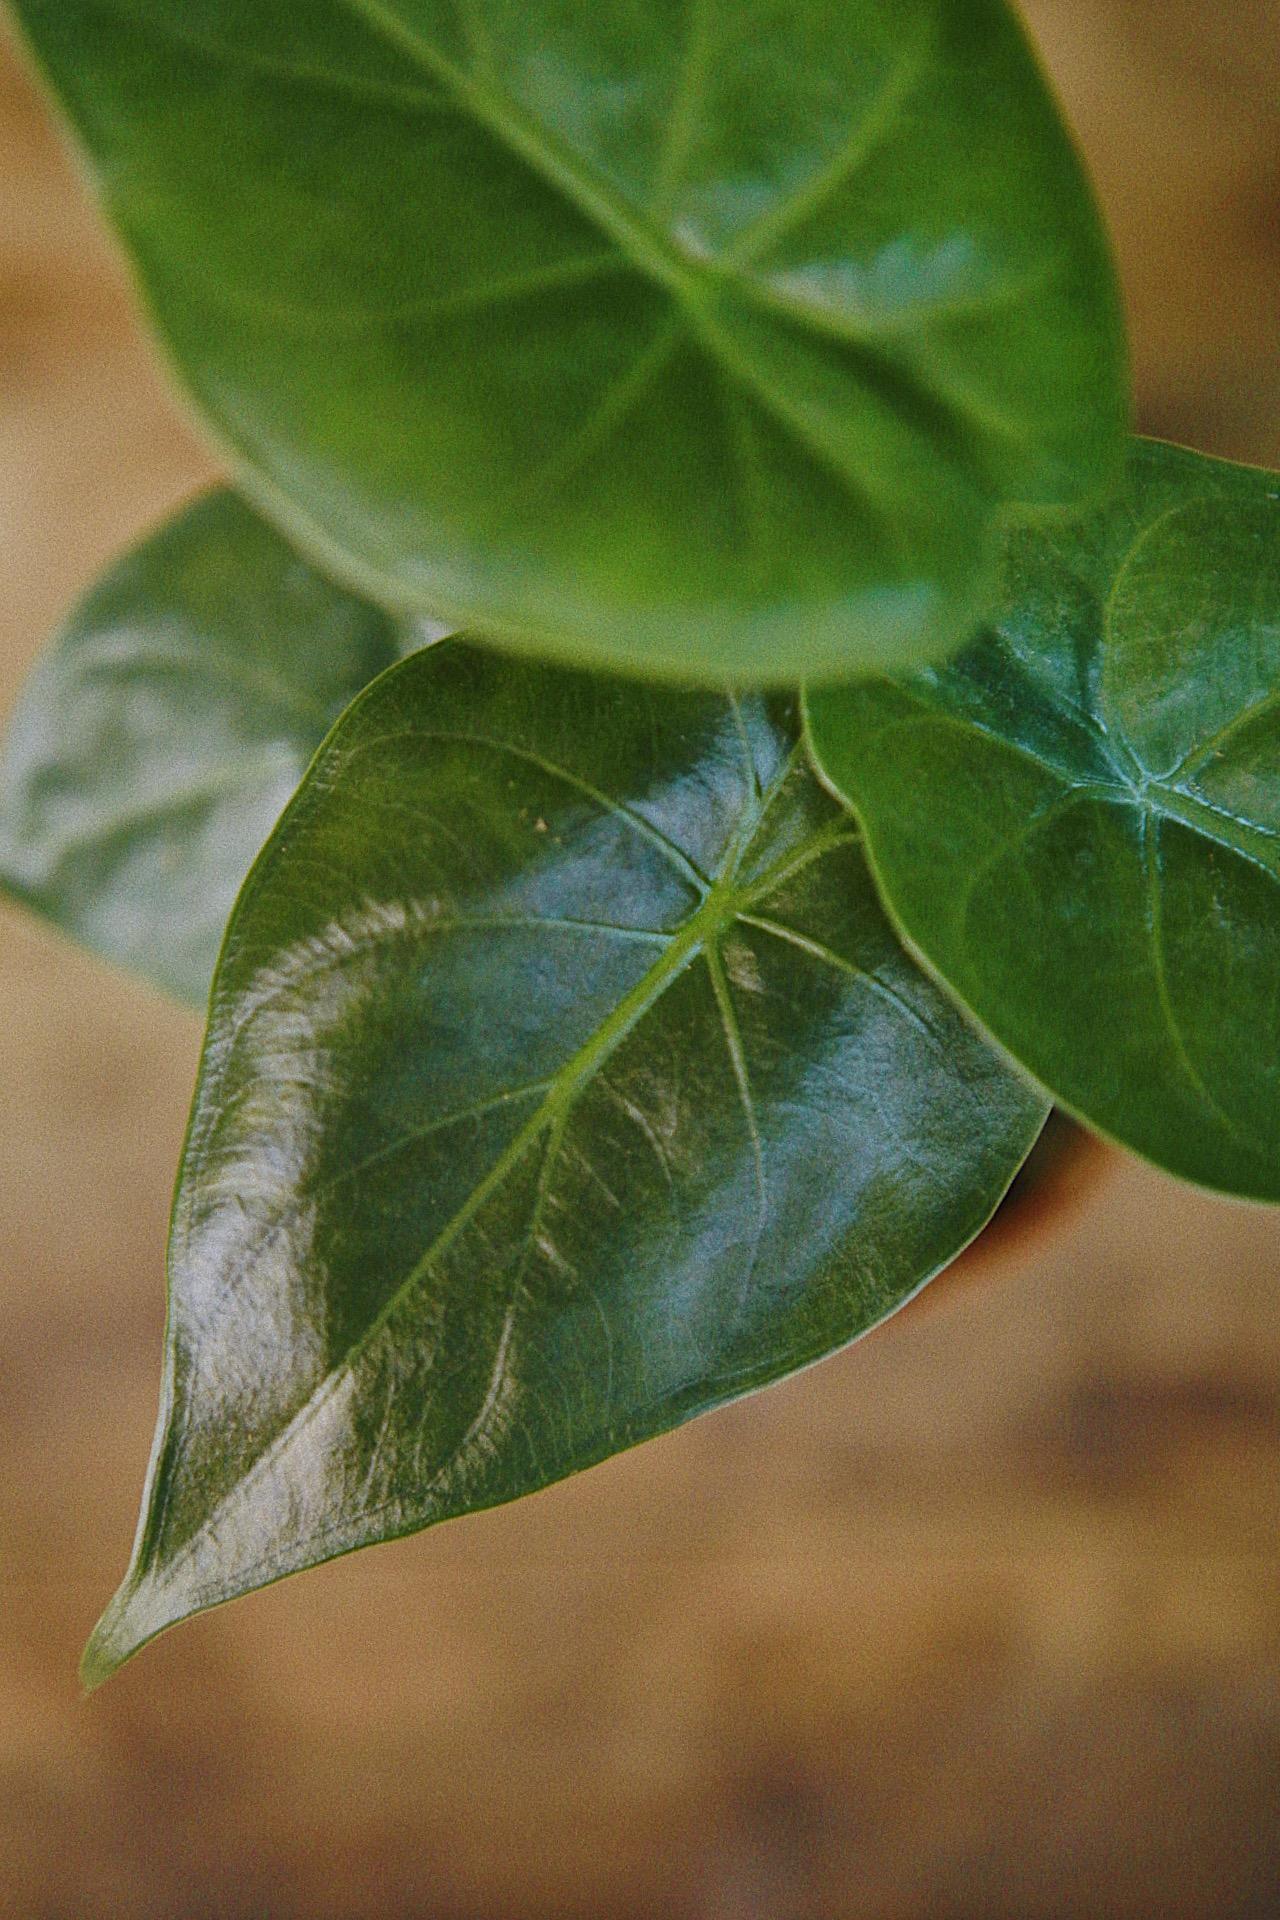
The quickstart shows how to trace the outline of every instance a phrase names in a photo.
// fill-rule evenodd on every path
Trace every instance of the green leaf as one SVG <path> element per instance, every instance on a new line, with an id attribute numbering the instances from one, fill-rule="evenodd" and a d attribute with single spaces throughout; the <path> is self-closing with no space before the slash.
<path id="1" fill-rule="evenodd" d="M 1280 475 L 1214 461 L 1164 444 L 1135 442 L 1123 498 L 1075 528 L 1014 534 L 1008 545 L 1006 589 L 996 629 L 944 668 L 813 695 L 808 717 L 814 751 L 829 780 L 857 809 L 882 892 L 901 931 L 981 1021 L 1057 1098 L 1101 1131 L 1185 1178 L 1248 1197 L 1280 1200 Z"/>
<path id="2" fill-rule="evenodd" d="M 776 682 L 936 656 L 971 632 L 990 603 L 992 514 L 1009 499 L 1061 504 L 1099 490 L 1119 461 L 1126 401 L 1122 326 L 1104 239 L 1077 160 L 1018 26 L 1001 0 L 425 0 L 313 0 L 305 7 L 236 0 L 17 0 L 16 13 L 74 125 L 179 372 L 251 494 L 299 543 L 375 597 L 568 660 L 694 680 Z"/>
<path id="3" fill-rule="evenodd" d="M 85 945 L 203 1007 L 226 920 L 248 869 L 329 728 L 354 695 L 419 637 L 321 578 L 257 516 L 226 492 L 205 497 L 138 548 L 91 593 L 35 669 L 13 718 L 0 761 L 0 884 Z"/>
<path id="4" fill-rule="evenodd" d="M 326 744 L 246 885 L 215 978 L 209 1035 L 178 1187 L 171 1249 L 169 1342 L 161 1428 L 134 1566 L 86 1655 L 92 1682 L 177 1619 L 331 1556 L 526 1493 L 818 1358 L 891 1312 L 982 1228 L 1040 1128 L 1046 1107 L 900 950 L 880 910 L 850 821 L 811 776 L 785 709 L 514 666 L 448 640 L 389 671 L 355 704 Z"/>

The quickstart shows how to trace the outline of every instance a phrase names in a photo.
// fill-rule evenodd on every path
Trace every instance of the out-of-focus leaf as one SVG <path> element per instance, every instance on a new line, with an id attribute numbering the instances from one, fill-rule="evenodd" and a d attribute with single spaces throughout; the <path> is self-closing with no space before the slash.
<path id="1" fill-rule="evenodd" d="M 937 656 L 971 632 L 990 603 L 992 515 L 1008 499 L 1066 503 L 1099 490 L 1119 461 L 1126 404 L 1122 325 L 1106 248 L 1078 162 L 1014 16 L 996 0 L 439 0 L 15 0 L 15 10 L 80 139 L 181 377 L 253 495 L 305 547 L 390 606 L 410 607 L 564 660 L 700 681 L 776 683 Z"/>
<path id="2" fill-rule="evenodd" d="M 399 656 L 414 633 L 321 577 L 249 509 L 225 491 L 200 500 L 121 562 L 87 598 L 38 664 L 11 719 L 0 763 L 0 884 L 88 947 L 203 1006 L 227 916 L 252 862 L 326 732 L 357 691 Z"/>

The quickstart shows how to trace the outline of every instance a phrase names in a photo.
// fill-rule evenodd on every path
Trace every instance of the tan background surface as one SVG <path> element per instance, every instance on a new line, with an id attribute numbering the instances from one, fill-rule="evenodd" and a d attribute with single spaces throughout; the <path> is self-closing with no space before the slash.
<path id="1" fill-rule="evenodd" d="M 171 1635 L 86 1706 L 74 1684 L 78 1646 L 123 1566 L 150 1435 L 162 1318 L 162 1245 L 171 1177 L 195 1061 L 197 1024 L 5 911 L 0 927 L 0 1912 L 28 1919 L 421 1915 L 460 1920 L 661 1914 L 689 1920 L 979 1920 L 1045 1916 L 1274 1916 L 1280 1909 L 1280 1223 L 1192 1193 L 1128 1163 L 1083 1207 L 1050 1248 L 791 1383 L 524 1504 L 314 1573 Z M 1280 13 L 1275 0 L 1036 0 L 1032 20 L 1088 152 L 1117 238 L 1133 318 L 1142 424 L 1213 450 L 1280 464 Z M 32 97 L 0 42 L 0 705 L 67 601 L 114 551 L 209 472 L 157 380 L 110 257 Z"/>

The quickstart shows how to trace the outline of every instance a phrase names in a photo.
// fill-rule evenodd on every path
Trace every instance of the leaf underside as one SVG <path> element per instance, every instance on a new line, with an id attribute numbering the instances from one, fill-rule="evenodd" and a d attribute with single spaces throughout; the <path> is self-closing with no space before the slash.
<path id="1" fill-rule="evenodd" d="M 320 0 L 293 8 L 240 0 L 16 0 L 15 11 L 82 144 L 182 379 L 252 495 L 297 541 L 376 598 L 566 659 L 697 681 L 777 683 L 938 655 L 973 630 L 990 599 L 992 514 L 1008 499 L 1062 503 L 1097 492 L 1118 460 L 1126 406 L 1124 337 L 1104 239 L 1076 158 L 1015 19 L 1001 0 L 620 0 L 593 6 L 536 0 Z"/>
<path id="2" fill-rule="evenodd" d="M 173 1621 L 325 1558 L 524 1494 L 814 1360 L 875 1324 L 958 1252 L 990 1215 L 1042 1124 L 1046 1106 L 903 953 L 879 908 L 852 824 L 809 773 L 786 705 L 652 690 L 507 664 L 454 640 L 392 668 L 357 702 L 328 741 L 246 885 L 223 952 L 174 1215 L 168 1348 L 161 1423 L 134 1565 L 85 1657 L 91 1683 Z"/>
<path id="3" fill-rule="evenodd" d="M 85 600 L 39 662 L 9 723 L 0 764 L 0 886 L 95 952 L 203 1008 L 227 917 L 250 866 L 324 736 L 352 697 L 427 633 L 388 617 L 319 576 L 258 516 L 226 492 L 198 500 L 116 566 Z"/>
<path id="4" fill-rule="evenodd" d="M 1120 499 L 1082 525 L 1015 535 L 1008 545 L 1005 592 L 995 629 L 945 667 L 813 696 L 807 719 L 820 766 L 861 817 L 875 874 L 900 930 L 984 1024 L 1057 1098 L 1100 1130 L 1182 1177 L 1249 1198 L 1280 1201 L 1280 476 L 1139 440 Z"/>

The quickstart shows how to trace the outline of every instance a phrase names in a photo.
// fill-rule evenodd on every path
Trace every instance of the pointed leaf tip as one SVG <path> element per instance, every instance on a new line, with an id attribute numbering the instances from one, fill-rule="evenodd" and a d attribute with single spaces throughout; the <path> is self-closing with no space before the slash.
<path id="1" fill-rule="evenodd" d="M 143 1646 L 150 1635 L 139 1635 L 128 1626 L 131 1585 L 126 1581 L 114 1597 L 96 1625 L 84 1649 L 79 1666 L 79 1675 L 84 1694 L 89 1695 L 97 1691 Z"/>
<path id="2" fill-rule="evenodd" d="M 331 735 L 240 897 L 215 980 L 210 1030 L 178 1192 L 170 1264 L 171 1382 L 135 1570 L 89 1645 L 85 1681 L 96 1684 L 168 1624 L 325 1559 L 528 1493 L 820 1358 L 888 1316 L 982 1229 L 1041 1127 L 1046 1103 L 903 953 L 882 913 L 852 824 L 807 768 L 791 702 L 686 694 L 511 663 L 448 640 L 375 681 Z"/>

